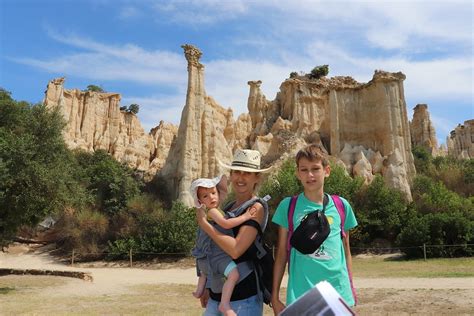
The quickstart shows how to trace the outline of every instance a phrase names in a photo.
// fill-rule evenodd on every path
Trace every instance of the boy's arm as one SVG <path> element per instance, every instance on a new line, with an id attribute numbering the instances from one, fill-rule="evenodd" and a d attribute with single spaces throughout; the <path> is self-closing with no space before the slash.
<path id="1" fill-rule="evenodd" d="M 350 247 L 349 236 L 349 231 L 345 231 L 345 236 L 343 240 L 343 244 L 345 253 L 345 257 L 348 270 L 351 271 L 352 271 L 352 259 Z"/>
<path id="2" fill-rule="evenodd" d="M 273 310 L 275 315 L 278 315 L 286 306 L 280 301 L 279 294 L 281 284 L 285 270 L 287 261 L 287 243 L 288 231 L 286 228 L 279 226 L 278 233 L 278 237 L 277 250 L 274 264 L 273 275 L 273 281 L 272 296 L 271 301 Z"/>
<path id="3" fill-rule="evenodd" d="M 213 208 L 208 211 L 208 215 L 213 219 L 213 221 L 223 228 L 228 229 L 230 229 L 238 226 L 242 224 L 251 218 L 256 219 L 256 212 L 254 205 L 250 208 L 255 210 L 254 212 L 247 211 L 240 216 L 233 218 L 225 218 L 219 210 L 215 208 Z M 253 214 L 254 216 L 251 215 Z"/>

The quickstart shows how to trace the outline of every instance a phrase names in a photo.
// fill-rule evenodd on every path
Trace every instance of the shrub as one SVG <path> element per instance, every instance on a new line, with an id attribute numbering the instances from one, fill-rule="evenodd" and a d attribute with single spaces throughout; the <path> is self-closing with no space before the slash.
<path id="1" fill-rule="evenodd" d="M 469 201 L 465 201 L 457 194 L 447 189 L 445 185 L 441 181 L 437 181 L 429 177 L 423 175 L 419 175 L 415 177 L 412 190 L 413 196 L 413 200 L 415 201 L 417 210 L 423 214 L 441 212 L 448 210 L 457 210 L 469 208 L 471 204 Z"/>
<path id="2" fill-rule="evenodd" d="M 88 85 L 86 91 L 99 92 L 105 92 L 103 88 L 99 86 L 95 85 Z"/>
<path id="3" fill-rule="evenodd" d="M 143 184 L 138 180 L 134 178 L 132 169 L 122 165 L 103 150 L 99 150 L 91 154 L 83 152 L 77 152 L 76 157 L 79 167 L 76 177 L 85 185 L 87 189 L 95 198 L 95 207 L 100 210 L 110 215 L 112 215 L 126 208 L 128 200 L 139 194 L 141 188 Z"/>
<path id="4" fill-rule="evenodd" d="M 317 66 L 313 68 L 308 76 L 310 79 L 314 79 L 316 80 L 328 75 L 329 71 L 329 66 L 327 65 L 320 65 L 322 66 Z"/>
<path id="5" fill-rule="evenodd" d="M 360 189 L 355 196 L 353 206 L 358 211 L 356 214 L 360 229 L 359 233 L 367 239 L 360 241 L 364 244 L 368 244 L 377 239 L 382 239 L 388 241 L 391 245 L 395 240 L 401 229 L 402 223 L 401 219 L 408 216 L 407 208 L 407 204 L 400 192 L 385 185 L 383 178 L 380 176 L 376 176 L 371 184 Z"/>
<path id="6" fill-rule="evenodd" d="M 405 226 L 398 237 L 397 241 L 400 246 L 402 251 L 410 258 L 422 257 L 423 255 L 421 248 L 423 244 L 427 244 L 426 252 L 428 257 L 448 257 L 471 256 L 474 254 L 473 248 L 466 245 L 474 243 L 474 217 L 472 212 L 452 211 L 453 212 L 436 213 L 421 215 L 417 217 Z M 464 245 L 466 246 L 452 246 L 454 245 Z"/>
<path id="7" fill-rule="evenodd" d="M 62 250 L 69 251 L 73 249 L 83 257 L 96 257 L 101 256 L 104 249 L 104 245 L 108 238 L 108 228 L 109 222 L 106 215 L 93 210 L 86 209 L 78 211 L 71 210 L 62 214 L 55 226 L 59 238 L 58 243 L 62 249 Z"/>
<path id="8" fill-rule="evenodd" d="M 141 228 L 136 234 L 123 237 L 109 243 L 109 252 L 114 256 L 127 255 L 130 248 L 126 249 L 128 247 L 132 247 L 137 257 L 144 257 L 149 255 L 164 254 L 189 254 L 194 245 L 197 226 L 195 219 L 195 212 L 193 208 L 189 208 L 180 202 L 175 202 L 169 212 L 156 210 L 150 213 L 146 212 L 137 217 L 137 225 Z"/>

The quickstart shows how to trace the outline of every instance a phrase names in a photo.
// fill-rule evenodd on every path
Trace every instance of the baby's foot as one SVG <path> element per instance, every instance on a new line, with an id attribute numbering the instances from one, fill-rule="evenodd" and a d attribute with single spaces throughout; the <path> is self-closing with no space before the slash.
<path id="1" fill-rule="evenodd" d="M 237 315 L 231 308 L 229 303 L 225 304 L 222 301 L 219 305 L 219 311 L 225 315 L 223 316 L 237 316 Z"/>

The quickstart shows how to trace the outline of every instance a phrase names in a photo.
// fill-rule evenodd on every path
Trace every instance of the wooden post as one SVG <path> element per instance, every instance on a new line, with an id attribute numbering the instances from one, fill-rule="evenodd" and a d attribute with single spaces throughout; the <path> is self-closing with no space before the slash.
<path id="1" fill-rule="evenodd" d="M 131 268 L 133 265 L 132 252 L 132 248 L 130 248 L 129 252 L 130 266 Z"/>
<path id="2" fill-rule="evenodd" d="M 425 262 L 427 260 L 426 249 L 426 245 L 424 242 L 423 246 L 424 260 Z"/>
<path id="3" fill-rule="evenodd" d="M 71 262 L 71 266 L 75 265 L 74 264 L 75 254 L 74 248 L 72 251 Z"/>

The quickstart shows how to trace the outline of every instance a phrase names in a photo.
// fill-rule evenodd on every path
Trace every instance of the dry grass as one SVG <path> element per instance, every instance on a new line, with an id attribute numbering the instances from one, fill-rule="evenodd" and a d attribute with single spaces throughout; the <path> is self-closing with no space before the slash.
<path id="1" fill-rule="evenodd" d="M 37 276 L 10 276 L 0 278 L 0 314 L 57 315 L 157 315 L 201 315 L 203 311 L 199 305 L 198 301 L 190 295 L 195 286 L 189 285 L 147 285 L 130 287 L 126 294 L 93 296 L 63 296 L 59 293 L 50 295 L 52 288 L 71 282 L 69 278 Z M 360 305 L 354 309 L 360 315 L 390 315 L 427 314 L 438 315 L 443 314 L 468 315 L 474 310 L 473 293 L 469 290 L 446 290 L 418 289 L 404 290 L 382 289 L 361 289 L 359 293 Z M 273 315 L 270 309 L 266 305 L 264 315 Z"/>
<path id="2" fill-rule="evenodd" d="M 203 311 L 196 299 L 192 297 L 193 285 L 164 284 L 131 286 L 116 294 L 96 295 L 89 293 L 73 295 L 64 293 L 60 290 L 64 285 L 75 289 L 85 281 L 63 277 L 43 276 L 21 276 L 12 275 L 0 277 L 0 315 L 104 315 L 201 315 Z M 360 304 L 354 310 L 360 315 L 388 315 L 429 314 L 470 315 L 474 310 L 474 291 L 466 289 L 383 289 L 363 288 L 358 291 Z M 394 260 L 387 260 L 379 256 L 367 258 L 354 258 L 354 276 L 363 278 L 372 277 L 380 278 L 421 277 L 449 277 L 474 276 L 474 258 L 421 260 L 412 261 Z M 273 315 L 272 311 L 265 305 L 265 315 Z M 180 265 L 188 266 L 188 260 L 180 261 Z M 148 266 L 147 268 L 157 269 L 156 267 Z M 283 289 L 282 297 L 286 296 Z"/>
<path id="3" fill-rule="evenodd" d="M 431 259 L 424 261 L 423 259 L 417 260 L 405 260 L 395 257 L 371 256 L 373 257 L 361 256 L 353 259 L 354 277 L 374 278 L 414 277 L 425 278 L 458 277 L 474 277 L 474 257 L 451 259 L 453 258 Z"/>

